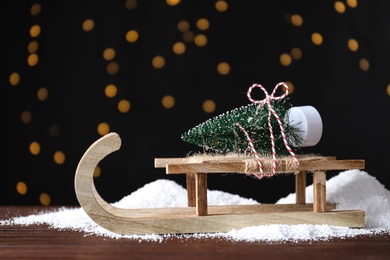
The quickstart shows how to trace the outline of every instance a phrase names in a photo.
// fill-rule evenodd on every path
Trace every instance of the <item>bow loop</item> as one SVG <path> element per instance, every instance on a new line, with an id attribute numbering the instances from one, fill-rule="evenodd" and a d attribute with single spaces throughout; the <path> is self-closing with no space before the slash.
<path id="1" fill-rule="evenodd" d="M 287 139 L 284 132 L 284 128 L 281 119 L 275 111 L 271 103 L 272 100 L 280 100 L 284 98 L 288 95 L 288 87 L 286 83 L 280 81 L 274 88 L 270 96 L 266 89 L 262 85 L 258 84 L 254 84 L 248 89 L 247 96 L 249 100 L 253 103 L 258 104 L 262 107 L 266 104 L 268 108 L 268 126 L 270 134 L 272 154 L 272 172 L 270 176 L 273 176 L 276 172 L 276 159 L 275 142 L 271 120 L 272 114 L 278 122 L 285 147 L 293 158 L 295 164 L 299 166 L 299 162 L 296 157 L 296 156 L 288 144 Z M 249 148 L 255 156 L 259 166 L 259 173 L 254 173 L 258 178 L 262 178 L 264 176 L 262 163 L 256 150 L 253 144 L 252 140 L 247 132 L 240 124 L 236 123 L 235 125 L 238 126 L 245 135 L 247 139 Z M 251 93 L 254 88 L 260 88 L 264 93 L 266 97 L 262 100 L 256 100 L 251 97 Z M 279 96 L 275 96 L 276 90 L 282 85 L 285 89 L 285 93 Z"/>

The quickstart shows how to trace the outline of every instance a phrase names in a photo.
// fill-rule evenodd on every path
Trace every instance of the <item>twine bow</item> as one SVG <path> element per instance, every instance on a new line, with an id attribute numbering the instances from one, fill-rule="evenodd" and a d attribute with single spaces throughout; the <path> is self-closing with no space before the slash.
<path id="1" fill-rule="evenodd" d="M 271 114 L 275 117 L 279 125 L 284 144 L 287 150 L 293 158 L 294 163 L 299 166 L 299 162 L 294 153 L 288 144 L 287 139 L 285 135 L 284 128 L 282 122 L 280 118 L 275 111 L 271 103 L 272 100 L 280 100 L 284 98 L 288 95 L 288 87 L 286 83 L 280 81 L 275 87 L 270 96 L 265 88 L 261 85 L 256 83 L 251 86 L 248 90 L 247 95 L 248 99 L 253 103 L 258 104 L 262 107 L 267 104 L 268 110 L 268 126 L 270 134 L 272 154 L 272 172 L 269 176 L 275 175 L 276 171 L 276 158 L 275 143 L 271 121 Z M 245 128 L 238 123 L 234 124 L 237 125 L 245 135 L 247 139 L 249 147 L 254 155 L 256 159 L 259 166 L 259 173 L 255 173 L 256 176 L 261 179 L 265 176 L 262 163 L 250 137 Z M 265 99 L 261 100 L 256 100 L 251 97 L 251 93 L 254 88 L 259 88 L 263 91 L 265 95 Z M 279 86 L 283 86 L 285 89 L 285 93 L 280 96 L 274 96 Z"/>

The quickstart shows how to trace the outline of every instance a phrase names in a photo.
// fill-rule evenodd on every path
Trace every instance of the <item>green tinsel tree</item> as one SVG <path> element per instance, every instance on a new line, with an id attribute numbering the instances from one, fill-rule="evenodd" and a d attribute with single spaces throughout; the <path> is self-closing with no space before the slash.
<path id="1" fill-rule="evenodd" d="M 181 137 L 183 141 L 197 145 L 209 150 L 219 153 L 244 153 L 248 147 L 248 141 L 244 133 L 236 124 L 237 122 L 246 130 L 253 142 L 254 147 L 259 155 L 267 156 L 271 154 L 271 145 L 270 132 L 268 126 L 268 105 L 259 106 L 259 104 L 249 104 L 249 105 L 234 109 L 210 119 L 198 125 L 184 133 Z M 292 106 L 285 97 L 284 99 L 270 101 L 273 108 L 283 123 L 284 132 L 291 148 L 294 149 L 290 144 L 300 144 L 302 141 L 297 134 L 298 128 L 292 125 L 288 122 L 288 111 Z M 284 155 L 289 154 L 284 144 L 279 125 L 275 117 L 271 114 L 271 121 L 275 143 L 275 150 L 277 154 Z"/>

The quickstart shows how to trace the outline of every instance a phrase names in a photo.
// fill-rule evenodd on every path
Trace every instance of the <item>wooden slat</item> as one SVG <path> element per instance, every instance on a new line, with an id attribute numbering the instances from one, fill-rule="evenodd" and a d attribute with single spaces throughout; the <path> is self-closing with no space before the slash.
<path id="1" fill-rule="evenodd" d="M 244 160 L 242 161 L 211 161 L 191 163 L 179 163 L 175 162 L 171 164 L 170 163 L 166 164 L 166 173 L 169 174 L 197 173 L 201 172 L 214 173 L 239 173 L 250 174 L 256 172 L 256 171 L 247 172 L 248 164 L 253 164 L 254 161 Z M 328 159 L 326 160 L 301 160 L 298 168 L 292 167 L 287 167 L 284 161 L 278 161 L 277 173 L 291 173 L 299 171 L 311 171 L 322 170 L 324 171 L 333 170 L 364 169 L 365 165 L 365 160 L 346 160 Z M 270 162 L 263 164 L 264 172 L 269 173 L 271 172 Z"/>

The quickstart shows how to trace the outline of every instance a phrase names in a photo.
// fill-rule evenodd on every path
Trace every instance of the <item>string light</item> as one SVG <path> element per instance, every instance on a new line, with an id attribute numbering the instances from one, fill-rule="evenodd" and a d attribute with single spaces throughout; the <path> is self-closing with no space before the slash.
<path id="1" fill-rule="evenodd" d="M 65 161 L 65 154 L 61 151 L 56 151 L 53 156 L 53 157 L 55 163 L 60 165 L 64 163 Z"/>
<path id="2" fill-rule="evenodd" d="M 41 149 L 41 147 L 39 143 L 35 141 L 34 141 L 30 143 L 29 150 L 32 155 L 38 155 L 40 153 Z"/>
<path id="3" fill-rule="evenodd" d="M 96 165 L 96 169 L 95 167 L 93 174 L 93 177 L 96 178 L 100 177 L 101 173 L 101 169 L 99 165 L 97 167 Z"/>
<path id="4" fill-rule="evenodd" d="M 206 45 L 207 43 L 207 37 L 203 34 L 199 34 L 195 36 L 194 41 L 197 46 L 202 47 Z"/>
<path id="5" fill-rule="evenodd" d="M 171 109 L 175 105 L 175 101 L 174 97 L 170 95 L 167 95 L 162 98 L 162 106 L 167 109 Z"/>
<path id="6" fill-rule="evenodd" d="M 103 136 L 108 133 L 110 132 L 110 126 L 105 122 L 103 122 L 99 124 L 97 128 L 97 132 L 102 136 Z"/>
<path id="7" fill-rule="evenodd" d="M 43 88 L 39 88 L 37 92 L 37 96 L 40 101 L 43 101 L 47 99 L 48 97 L 48 92 L 47 88 L 41 87 Z"/>
<path id="8" fill-rule="evenodd" d="M 114 75 L 118 73 L 119 69 L 119 64 L 117 62 L 111 61 L 113 62 L 109 62 L 107 66 L 107 69 L 106 70 L 109 75 Z"/>
<path id="9" fill-rule="evenodd" d="M 189 30 L 190 28 L 190 26 L 188 22 L 184 20 L 180 20 L 182 21 L 179 21 L 177 25 L 177 29 L 181 32 L 184 32 Z"/>
<path id="10" fill-rule="evenodd" d="M 117 107 L 119 112 L 123 113 L 127 113 L 130 110 L 131 106 L 130 102 L 128 100 L 124 99 L 123 99 L 119 101 Z"/>
<path id="11" fill-rule="evenodd" d="M 348 6 L 352 8 L 356 8 L 358 4 L 358 1 L 356 0 L 347 0 L 346 2 Z"/>
<path id="12" fill-rule="evenodd" d="M 226 12 L 228 9 L 228 3 L 226 1 L 222 0 L 218 0 L 215 4 L 215 9 L 220 12 Z"/>
<path id="13" fill-rule="evenodd" d="M 291 17 L 291 22 L 294 26 L 298 27 L 302 26 L 303 22 L 303 19 L 301 15 L 297 14 L 293 14 Z"/>
<path id="14" fill-rule="evenodd" d="M 210 25 L 208 20 L 206 18 L 202 18 L 198 20 L 196 24 L 198 28 L 199 29 L 204 31 L 208 29 Z"/>
<path id="15" fill-rule="evenodd" d="M 139 35 L 137 31 L 135 30 L 129 30 L 126 34 L 126 41 L 130 42 L 128 43 L 133 43 L 137 41 L 139 37 Z"/>
<path id="16" fill-rule="evenodd" d="M 323 38 L 321 34 L 316 32 L 317 33 L 313 33 L 311 37 L 311 39 L 313 43 L 313 44 L 317 45 L 321 45 L 323 42 Z"/>
<path id="17" fill-rule="evenodd" d="M 41 10 L 42 9 L 40 4 L 38 3 L 37 3 L 33 5 L 30 10 L 32 16 L 36 16 L 40 14 Z"/>
<path id="18" fill-rule="evenodd" d="M 281 54 L 279 59 L 280 63 L 284 66 L 289 66 L 291 64 L 292 60 L 291 56 L 289 54 L 285 53 L 284 53 L 282 54 Z"/>
<path id="19" fill-rule="evenodd" d="M 32 67 L 37 65 L 37 64 L 39 60 L 39 58 L 37 54 L 33 53 L 34 54 L 30 54 L 27 59 L 27 61 L 28 65 Z"/>
<path id="20" fill-rule="evenodd" d="M 24 195 L 26 194 L 28 189 L 26 183 L 22 181 L 19 181 L 16 186 L 16 189 L 17 193 L 21 194 L 19 195 Z"/>
<path id="21" fill-rule="evenodd" d="M 21 122 L 24 124 L 29 124 L 32 120 L 32 115 L 30 111 L 24 111 L 21 115 Z"/>
<path id="22" fill-rule="evenodd" d="M 213 113 L 215 111 L 216 107 L 216 105 L 214 101 L 209 99 L 204 101 L 202 107 L 204 111 L 204 112 L 209 113 Z"/>
<path id="23" fill-rule="evenodd" d="M 117 91 L 118 91 L 116 86 L 113 84 L 108 84 L 105 88 L 104 92 L 107 97 L 112 98 L 116 96 L 117 95 Z"/>
<path id="24" fill-rule="evenodd" d="M 38 49 L 39 46 L 37 41 L 31 41 L 28 46 L 28 52 L 31 53 L 35 53 L 39 50 Z"/>
<path id="25" fill-rule="evenodd" d="M 159 56 L 155 56 L 152 60 L 152 66 L 157 69 L 159 69 L 163 68 L 165 64 L 165 60 L 162 56 L 158 55 Z"/>
<path id="26" fill-rule="evenodd" d="M 94 27 L 94 21 L 91 19 L 86 19 L 82 24 L 82 29 L 86 32 L 92 31 Z"/>
<path id="27" fill-rule="evenodd" d="M 230 65 L 226 62 L 220 62 L 217 66 L 217 70 L 219 74 L 224 75 L 226 75 L 230 73 Z"/>
<path id="28" fill-rule="evenodd" d="M 137 1 L 135 0 L 126 0 L 125 3 L 125 8 L 129 10 L 132 10 L 136 8 L 137 6 Z"/>
<path id="29" fill-rule="evenodd" d="M 112 48 L 106 48 L 103 52 L 103 58 L 108 61 L 109 61 L 115 58 L 116 53 L 114 49 Z"/>
<path id="30" fill-rule="evenodd" d="M 14 86 L 18 85 L 20 81 L 20 77 L 19 73 L 15 72 L 14 72 L 10 74 L 9 79 L 9 83 L 13 86 Z"/>
<path id="31" fill-rule="evenodd" d="M 49 206 L 51 203 L 51 199 L 50 195 L 46 193 L 42 193 L 41 195 L 40 193 L 39 199 L 40 203 L 44 206 Z"/>
<path id="32" fill-rule="evenodd" d="M 370 65 L 368 60 L 364 58 L 362 58 L 361 60 L 360 58 L 359 65 L 360 69 L 363 71 L 368 71 Z"/>
<path id="33" fill-rule="evenodd" d="M 336 12 L 340 13 L 344 13 L 346 9 L 346 7 L 344 3 L 340 1 L 336 1 L 334 4 L 334 9 L 335 7 Z"/>
<path id="34" fill-rule="evenodd" d="M 292 48 L 291 53 L 291 57 L 294 59 L 298 60 L 302 58 L 302 53 L 301 49 L 297 48 Z"/>
<path id="35" fill-rule="evenodd" d="M 186 47 L 183 42 L 177 42 L 173 45 L 173 49 L 172 47 L 174 53 L 179 55 L 183 54 L 186 50 Z"/>
<path id="36" fill-rule="evenodd" d="M 357 41 L 354 39 L 349 39 L 348 42 L 348 49 L 351 51 L 355 52 L 359 49 L 359 45 Z"/>

